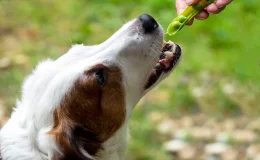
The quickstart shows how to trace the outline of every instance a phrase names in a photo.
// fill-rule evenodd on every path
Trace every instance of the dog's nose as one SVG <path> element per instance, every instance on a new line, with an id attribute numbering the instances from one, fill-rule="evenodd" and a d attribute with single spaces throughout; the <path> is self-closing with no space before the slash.
<path id="1" fill-rule="evenodd" d="M 158 24 L 154 18 L 147 14 L 144 14 L 140 16 L 139 19 L 142 23 L 142 25 L 145 31 L 145 33 L 151 33 L 158 28 Z"/>

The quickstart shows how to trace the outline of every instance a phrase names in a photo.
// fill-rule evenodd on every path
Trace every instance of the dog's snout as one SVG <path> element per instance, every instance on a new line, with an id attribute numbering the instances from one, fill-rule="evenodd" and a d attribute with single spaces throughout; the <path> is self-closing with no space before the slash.
<path id="1" fill-rule="evenodd" d="M 158 28 L 158 24 L 154 18 L 147 14 L 144 14 L 140 16 L 139 19 L 141 22 L 144 29 L 145 33 L 151 33 Z"/>

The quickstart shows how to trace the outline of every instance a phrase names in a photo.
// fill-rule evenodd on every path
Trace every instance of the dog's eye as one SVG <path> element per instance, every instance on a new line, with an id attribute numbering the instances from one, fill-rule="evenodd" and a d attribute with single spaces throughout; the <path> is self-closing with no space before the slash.
<path id="1" fill-rule="evenodd" d="M 102 69 L 101 71 L 96 72 L 95 75 L 98 85 L 102 87 L 104 83 L 105 80 L 104 77 Z"/>

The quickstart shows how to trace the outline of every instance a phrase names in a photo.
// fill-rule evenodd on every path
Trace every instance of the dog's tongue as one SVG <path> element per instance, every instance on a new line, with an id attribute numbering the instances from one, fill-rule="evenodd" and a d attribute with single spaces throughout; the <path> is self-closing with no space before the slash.
<path id="1" fill-rule="evenodd" d="M 172 58 L 173 56 L 171 52 L 171 57 L 169 57 L 159 60 L 159 63 L 164 66 L 164 69 L 166 69 L 170 68 L 172 62 Z"/>
<path id="2" fill-rule="evenodd" d="M 174 57 L 175 48 L 175 44 L 173 42 L 169 41 L 168 42 L 164 41 L 163 40 L 163 45 L 162 52 L 159 62 L 164 69 L 167 70 L 170 68 L 171 68 L 172 65 L 172 61 Z"/>

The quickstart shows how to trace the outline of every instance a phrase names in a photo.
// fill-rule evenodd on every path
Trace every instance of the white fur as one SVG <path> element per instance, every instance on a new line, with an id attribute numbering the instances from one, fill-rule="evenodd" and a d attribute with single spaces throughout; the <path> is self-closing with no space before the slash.
<path id="1" fill-rule="evenodd" d="M 159 59 L 161 52 L 163 37 L 163 32 L 160 26 L 153 34 L 144 34 L 140 20 L 136 19 L 126 24 L 110 38 L 102 44 L 91 46 L 75 45 L 64 55 L 55 61 L 47 60 L 39 64 L 30 76 L 26 79 L 22 89 L 22 96 L 20 101 L 18 101 L 10 119 L 2 129 L 0 135 L 1 155 L 3 160 L 45 160 L 50 159 L 55 151 L 59 151 L 59 149 L 55 144 L 52 136 L 45 134 L 52 129 L 54 121 L 53 118 L 53 112 L 59 104 L 64 94 L 68 92 L 77 78 L 87 69 L 99 63 L 102 63 L 108 66 L 115 64 L 121 68 L 123 75 L 123 79 L 126 95 L 126 104 L 127 116 L 124 125 L 110 138 L 104 144 L 104 150 L 100 151 L 95 158 L 98 160 L 121 160 L 126 151 L 128 138 L 128 131 L 127 124 L 134 107 L 142 97 L 148 90 L 143 89 L 146 82 L 154 66 Z M 158 82 L 153 86 L 149 90 L 159 83 L 159 82 L 169 74 L 163 74 Z"/>

